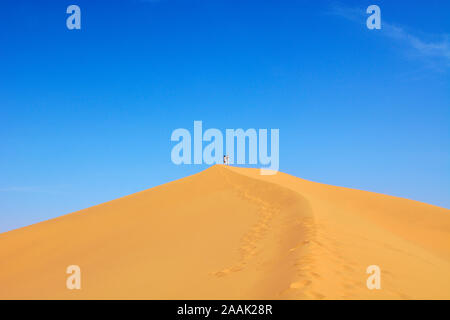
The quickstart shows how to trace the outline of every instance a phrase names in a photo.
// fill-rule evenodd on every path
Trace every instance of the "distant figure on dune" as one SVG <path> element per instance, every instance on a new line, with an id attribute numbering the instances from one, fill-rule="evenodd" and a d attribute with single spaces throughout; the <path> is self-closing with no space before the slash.
<path id="1" fill-rule="evenodd" d="M 228 155 L 224 155 L 223 158 L 223 164 L 225 165 L 229 165 L 229 156 Z"/>

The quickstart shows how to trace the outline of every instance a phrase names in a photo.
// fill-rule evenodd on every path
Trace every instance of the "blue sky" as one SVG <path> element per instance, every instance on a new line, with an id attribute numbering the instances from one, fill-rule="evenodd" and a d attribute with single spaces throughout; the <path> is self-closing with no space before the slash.
<path id="1" fill-rule="evenodd" d="M 172 131 L 177 128 L 193 129 L 193 120 L 202 120 L 204 128 L 280 128 L 280 170 L 309 180 L 399 196 L 450 208 L 450 107 L 450 3 L 446 1 L 260 1 L 204 0 L 38 1 L 2 0 L 0 15 L 0 232 L 13 229 L 91 206 L 192 174 L 207 168 L 201 165 L 175 166 L 170 159 Z M 381 8 L 382 30 L 367 30 L 365 8 L 375 3 Z M 72 4 L 81 7 L 81 30 L 67 30 L 66 25 L 66 7 Z"/>

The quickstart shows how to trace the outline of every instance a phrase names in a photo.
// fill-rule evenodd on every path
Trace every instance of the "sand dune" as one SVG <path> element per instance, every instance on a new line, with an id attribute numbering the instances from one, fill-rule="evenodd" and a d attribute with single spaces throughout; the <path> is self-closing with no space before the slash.
<path id="1" fill-rule="evenodd" d="M 271 176 L 260 176 L 258 170 L 219 166 L 214 166 L 198 174 L 74 213 L 0 235 L 0 299 L 310 299 L 450 299 L 450 210 L 414 201 L 368 192 L 337 187 L 307 181 L 282 173 Z M 67 290 L 66 285 L 66 267 L 77 264 L 81 268 L 82 290 Z M 377 264 L 381 269 L 381 290 L 369 290 L 366 285 L 366 267 Z"/>

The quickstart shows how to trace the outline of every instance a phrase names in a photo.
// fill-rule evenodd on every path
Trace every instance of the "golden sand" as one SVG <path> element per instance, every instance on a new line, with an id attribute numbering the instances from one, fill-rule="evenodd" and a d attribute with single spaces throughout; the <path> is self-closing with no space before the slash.
<path id="1" fill-rule="evenodd" d="M 279 172 L 275 175 L 262 176 L 257 169 L 214 166 L 198 174 L 80 211 L 16 230 L 0 234 L 0 299 L 302 299 L 450 299 L 450 210 L 410 200 L 379 194 L 311 182 Z M 81 290 L 66 289 L 66 267 L 77 264 L 81 269 Z M 381 270 L 381 290 L 368 290 L 366 267 L 377 264 Z"/>

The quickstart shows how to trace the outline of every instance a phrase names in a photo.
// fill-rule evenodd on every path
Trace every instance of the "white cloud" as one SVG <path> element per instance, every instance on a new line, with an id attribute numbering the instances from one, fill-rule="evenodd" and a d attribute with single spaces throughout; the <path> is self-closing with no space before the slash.
<path id="1" fill-rule="evenodd" d="M 8 187 L 0 188 L 0 192 L 17 192 L 36 193 L 53 193 L 51 194 L 58 193 L 62 193 L 56 190 L 43 187 L 25 186 L 10 186 L 12 187 Z"/>
<path id="2" fill-rule="evenodd" d="M 383 18 L 383 11 L 381 11 L 382 23 L 382 29 L 374 32 L 378 32 L 382 35 L 395 41 L 406 48 L 409 56 L 423 60 L 432 68 L 442 71 L 450 67 L 450 34 L 433 35 L 420 33 L 420 37 L 417 32 L 415 34 L 403 26 L 396 25 L 390 22 L 386 22 Z M 327 13 L 338 16 L 365 26 L 368 15 L 365 8 L 361 8 L 347 7 L 340 4 L 334 4 Z"/>

